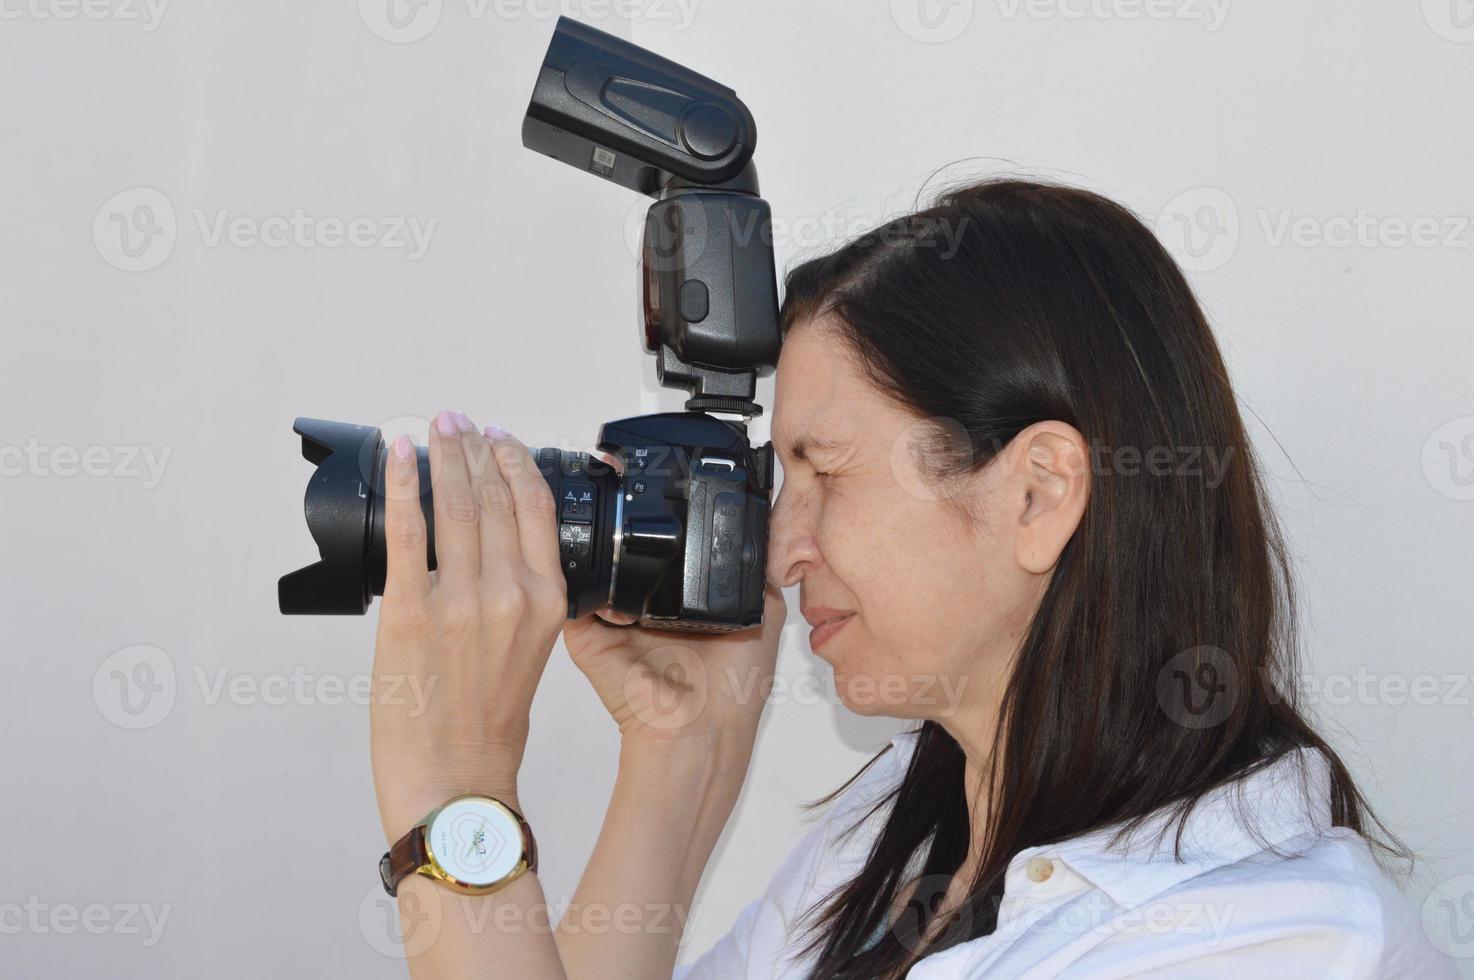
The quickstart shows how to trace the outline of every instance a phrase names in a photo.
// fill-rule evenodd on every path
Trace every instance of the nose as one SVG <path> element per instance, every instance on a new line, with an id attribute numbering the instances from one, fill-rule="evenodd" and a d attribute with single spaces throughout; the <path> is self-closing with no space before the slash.
<path id="1" fill-rule="evenodd" d="M 799 582 L 808 568 L 821 560 L 818 545 L 813 532 L 813 519 L 812 506 L 808 502 L 785 489 L 781 491 L 770 515 L 766 575 L 769 582 L 781 588 L 791 586 Z"/>

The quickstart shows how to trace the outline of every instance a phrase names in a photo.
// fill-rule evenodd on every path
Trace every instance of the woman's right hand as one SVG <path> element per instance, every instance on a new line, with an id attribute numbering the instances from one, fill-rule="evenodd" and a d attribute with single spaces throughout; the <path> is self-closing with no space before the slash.
<path id="1" fill-rule="evenodd" d="M 604 910 L 623 908 L 676 910 L 677 928 L 650 926 L 608 938 L 606 929 L 584 928 L 578 915 L 569 913 L 559 921 L 557 944 L 569 976 L 671 976 L 684 922 L 705 869 L 745 782 L 760 717 L 770 690 L 786 608 L 780 589 L 765 587 L 763 624 L 745 630 L 718 634 L 661 631 L 613 624 L 630 621 L 604 608 L 563 624 L 564 641 L 575 663 L 588 678 L 621 732 L 618 775 L 594 850 L 569 909 Z"/>
<path id="2" fill-rule="evenodd" d="M 712 634 L 654 630 L 616 625 L 633 621 L 606 607 L 565 624 L 562 634 L 572 659 L 588 679 L 619 728 L 624 744 L 736 738 L 749 747 L 770 690 L 786 607 L 781 591 L 770 583 L 764 591 L 764 617 L 761 626 L 733 632 Z"/>

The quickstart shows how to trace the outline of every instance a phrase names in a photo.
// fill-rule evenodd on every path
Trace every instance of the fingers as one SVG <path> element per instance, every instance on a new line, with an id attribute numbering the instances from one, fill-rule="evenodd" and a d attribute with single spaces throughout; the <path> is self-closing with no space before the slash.
<path id="1" fill-rule="evenodd" d="M 605 617 L 612 611 L 607 606 L 599 610 L 562 622 L 562 632 L 569 655 L 580 669 L 586 672 L 593 668 L 598 660 L 610 650 L 635 648 L 643 650 L 647 637 L 616 620 L 612 621 Z M 623 614 L 611 613 L 616 617 Z"/>
<path id="2" fill-rule="evenodd" d="M 486 430 L 497 466 L 511 494 L 521 556 L 529 570 L 542 578 L 561 581 L 563 576 L 559 549 L 557 506 L 548 483 L 539 470 L 528 448 L 517 439 L 498 427 L 490 426 Z"/>
<path id="3" fill-rule="evenodd" d="M 499 468 L 491 443 L 473 425 L 461 435 L 472 493 L 477 505 L 479 517 L 480 576 L 483 585 L 495 589 L 505 588 L 520 578 L 521 556 L 513 496 Z"/>
<path id="4" fill-rule="evenodd" d="M 437 586 L 475 583 L 479 576 L 481 557 L 478 505 L 473 495 L 461 433 L 463 428 L 470 428 L 469 420 L 463 424 L 455 413 L 443 411 L 438 414 L 430 431 L 431 468 L 437 475 L 433 493 L 437 563 Z"/>
<path id="5" fill-rule="evenodd" d="M 385 539 L 387 568 L 384 594 L 386 599 L 397 597 L 422 597 L 430 590 L 430 581 L 427 569 L 427 530 L 421 509 L 417 458 L 414 444 L 408 435 L 400 435 L 389 448 L 385 484 Z"/>
<path id="6" fill-rule="evenodd" d="M 434 496 L 436 547 L 438 563 L 437 584 L 478 581 L 483 589 L 493 593 L 523 585 L 529 572 L 546 585 L 564 587 L 558 539 L 557 503 L 526 445 L 496 426 L 488 427 L 483 436 L 463 413 L 441 412 L 437 417 L 431 433 L 431 461 L 438 474 Z M 548 593 L 550 604 L 556 590 L 540 586 L 538 594 Z"/>
<path id="7" fill-rule="evenodd" d="M 611 606 L 606 606 L 596 611 L 596 615 L 606 623 L 616 626 L 627 626 L 638 622 L 638 618 L 628 614 L 615 611 Z"/>

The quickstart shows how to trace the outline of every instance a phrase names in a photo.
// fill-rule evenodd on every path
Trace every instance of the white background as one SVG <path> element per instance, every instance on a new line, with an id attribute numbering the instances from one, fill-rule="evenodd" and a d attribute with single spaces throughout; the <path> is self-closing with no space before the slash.
<path id="1" fill-rule="evenodd" d="M 367 761 L 366 709 L 340 692 L 370 668 L 373 619 L 282 618 L 275 611 L 275 578 L 314 556 L 300 513 L 307 468 L 289 428 L 298 414 L 377 424 L 458 407 L 535 445 L 588 446 L 602 420 L 680 407 L 638 345 L 629 225 L 644 207 L 633 195 L 522 149 L 518 130 L 556 5 L 427 0 L 392 27 L 387 0 L 192 2 L 2 0 L 0 42 L 4 384 L 0 388 L 0 529 L 5 655 L 0 954 L 5 974 L 136 977 L 401 976 L 374 867 L 383 847 Z M 593 1 L 562 8 L 735 87 L 759 120 L 762 187 L 776 214 L 780 268 L 912 205 L 926 180 L 1013 171 L 1100 188 L 1158 223 L 1191 269 L 1248 410 L 1302 570 L 1307 655 L 1327 728 L 1387 821 L 1428 860 L 1408 894 L 1474 977 L 1474 857 L 1469 771 L 1474 514 L 1473 135 L 1474 13 L 1467 2 L 1121 0 L 765 2 L 644 0 L 632 21 Z M 898 727 L 837 708 L 794 607 L 780 657 L 780 684 L 797 687 L 767 714 L 750 781 L 699 897 L 685 956 L 706 948 L 762 886 L 805 822 L 798 805 L 835 787 Z M 538 697 L 521 796 L 541 843 L 543 881 L 551 899 L 569 896 L 595 837 L 617 758 L 612 725 L 559 647 Z M 298 211 L 319 219 L 436 222 L 423 255 L 380 244 L 327 246 L 321 236 L 279 246 L 209 236 L 222 214 L 252 229 Z M 129 456 L 168 453 L 159 479 Z M 135 257 L 124 254 L 118 219 L 135 224 Z"/>

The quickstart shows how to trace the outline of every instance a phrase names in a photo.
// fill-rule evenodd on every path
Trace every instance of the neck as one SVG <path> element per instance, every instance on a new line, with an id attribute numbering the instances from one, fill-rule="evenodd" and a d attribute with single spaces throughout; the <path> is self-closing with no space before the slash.
<path id="1" fill-rule="evenodd" d="M 964 791 L 970 817 L 970 839 L 968 855 L 963 867 L 970 869 L 980 860 L 988 829 L 993 821 L 996 787 L 989 785 L 992 762 L 992 740 L 997 723 L 990 723 L 986 725 L 960 726 L 944 726 L 961 747 L 965 756 Z"/>
<path id="2" fill-rule="evenodd" d="M 970 839 L 968 853 L 961 871 L 969 871 L 975 868 L 982 855 L 983 845 L 993 818 L 997 788 L 989 785 L 993 759 L 994 739 L 997 728 L 1003 687 L 1002 683 L 979 685 L 966 701 L 957 705 L 957 709 L 937 721 L 958 744 L 965 756 L 964 792 L 969 814 Z"/>

